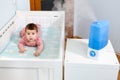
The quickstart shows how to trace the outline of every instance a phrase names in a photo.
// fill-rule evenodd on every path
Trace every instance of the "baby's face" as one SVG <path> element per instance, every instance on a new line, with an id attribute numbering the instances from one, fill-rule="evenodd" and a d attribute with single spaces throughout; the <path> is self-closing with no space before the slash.
<path id="1" fill-rule="evenodd" d="M 27 40 L 31 42 L 35 41 L 36 37 L 37 39 L 37 34 L 36 30 L 26 30 L 26 34 Z"/>

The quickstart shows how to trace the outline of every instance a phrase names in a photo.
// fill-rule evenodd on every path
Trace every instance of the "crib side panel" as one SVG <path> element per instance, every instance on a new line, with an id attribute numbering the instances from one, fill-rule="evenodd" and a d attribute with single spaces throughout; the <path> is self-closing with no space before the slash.
<path id="1" fill-rule="evenodd" d="M 62 74 L 61 76 L 60 72 L 58 68 L 0 68 L 0 79 L 3 80 L 62 80 Z"/>
<path id="2" fill-rule="evenodd" d="M 37 70 L 35 69 L 31 69 L 17 68 L 19 69 L 13 68 L 0 68 L 0 80 L 38 80 L 37 77 Z"/>
<path id="3" fill-rule="evenodd" d="M 5 27 L 1 29 L 0 32 L 0 54 L 3 50 L 7 45 L 10 39 L 16 28 L 15 23 L 16 17 L 13 17 L 10 22 L 9 22 L 4 26 Z"/>

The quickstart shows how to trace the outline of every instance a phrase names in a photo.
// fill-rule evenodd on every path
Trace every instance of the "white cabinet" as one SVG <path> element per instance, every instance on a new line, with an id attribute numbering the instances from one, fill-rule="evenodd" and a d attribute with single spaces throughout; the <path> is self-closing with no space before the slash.
<path id="1" fill-rule="evenodd" d="M 117 59 L 111 44 L 109 40 L 109 42 L 105 48 L 103 48 L 99 54 L 98 58 L 99 59 L 95 60 L 88 58 L 87 54 L 87 50 L 88 46 L 87 48 L 88 40 L 86 39 L 68 39 L 67 42 L 67 44 L 65 56 L 65 80 L 117 80 L 118 73 L 119 69 L 119 63 Z"/>

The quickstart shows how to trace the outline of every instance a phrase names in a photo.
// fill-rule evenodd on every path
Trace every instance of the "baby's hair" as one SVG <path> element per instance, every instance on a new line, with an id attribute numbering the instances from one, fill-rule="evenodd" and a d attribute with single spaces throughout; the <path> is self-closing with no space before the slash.
<path id="1" fill-rule="evenodd" d="M 30 23 L 26 25 L 25 31 L 28 30 L 36 30 L 38 33 L 38 30 L 37 25 L 33 23 Z"/>

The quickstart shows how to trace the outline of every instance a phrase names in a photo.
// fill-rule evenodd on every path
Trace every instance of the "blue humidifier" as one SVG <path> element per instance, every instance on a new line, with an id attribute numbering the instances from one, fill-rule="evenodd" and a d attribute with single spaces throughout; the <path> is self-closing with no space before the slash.
<path id="1" fill-rule="evenodd" d="M 96 21 L 92 23 L 90 27 L 90 32 L 88 46 L 88 57 L 95 59 L 97 59 L 100 51 L 101 50 L 107 45 L 108 41 L 108 33 L 109 29 L 108 31 L 109 27 L 109 22 L 107 21 Z"/>

